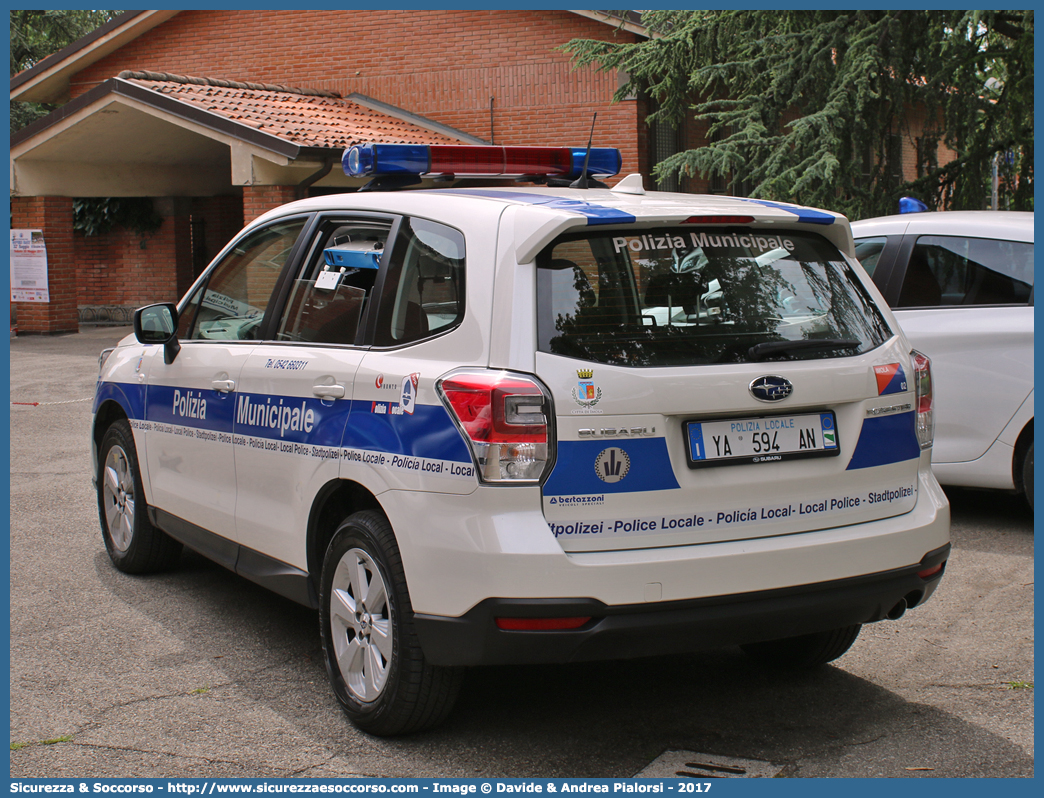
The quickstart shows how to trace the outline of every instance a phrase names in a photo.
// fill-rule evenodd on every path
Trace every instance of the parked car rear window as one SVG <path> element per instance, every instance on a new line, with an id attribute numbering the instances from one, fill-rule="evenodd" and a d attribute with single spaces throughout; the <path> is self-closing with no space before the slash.
<path id="1" fill-rule="evenodd" d="M 881 255 L 887 243 L 887 237 L 881 236 L 879 237 L 867 238 L 856 240 L 855 245 L 855 251 L 856 257 L 869 275 L 873 275 Z"/>
<path id="2" fill-rule="evenodd" d="M 817 235 L 800 232 L 685 227 L 669 229 L 601 232 L 560 237 L 538 256 L 538 346 L 541 351 L 602 363 L 635 366 L 658 366 L 725 363 L 757 360 L 812 359 L 855 355 L 878 347 L 891 335 L 886 322 L 844 258 L 830 242 Z"/>

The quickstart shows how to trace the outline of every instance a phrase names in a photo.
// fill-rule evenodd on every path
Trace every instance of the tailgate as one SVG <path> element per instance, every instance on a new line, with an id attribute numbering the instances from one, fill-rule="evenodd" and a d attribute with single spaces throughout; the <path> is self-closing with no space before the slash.
<path id="1" fill-rule="evenodd" d="M 773 225 L 763 229 L 743 218 L 741 228 L 681 224 L 565 233 L 537 256 L 537 372 L 554 396 L 558 440 L 556 464 L 543 489 L 544 515 L 562 546 L 573 551 L 680 545 L 798 533 L 871 521 L 907 512 L 915 506 L 919 457 L 913 360 L 903 338 L 894 332 L 861 278 L 829 239 L 813 231 Z"/>
<path id="2" fill-rule="evenodd" d="M 920 448 L 915 435 L 913 381 L 903 379 L 910 366 L 896 341 L 883 351 L 847 362 L 839 369 L 835 361 L 788 364 L 786 368 L 712 367 L 696 375 L 677 369 L 654 369 L 636 375 L 620 367 L 583 365 L 550 355 L 538 354 L 538 368 L 554 392 L 559 456 L 542 492 L 545 517 L 564 549 L 576 551 L 694 544 L 804 532 L 880 519 L 910 511 L 915 505 Z M 763 376 L 782 376 L 793 385 L 793 400 L 768 408 L 750 393 L 748 384 Z M 702 432 L 712 456 L 694 460 L 693 437 Z M 896 375 L 882 386 L 879 373 Z M 638 404 L 653 412 L 633 412 Z M 830 397 L 825 401 L 808 401 L 812 397 Z"/>

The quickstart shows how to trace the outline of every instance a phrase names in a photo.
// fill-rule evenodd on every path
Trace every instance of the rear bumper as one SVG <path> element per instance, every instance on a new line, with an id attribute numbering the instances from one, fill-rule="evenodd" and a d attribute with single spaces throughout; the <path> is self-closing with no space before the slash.
<path id="1" fill-rule="evenodd" d="M 917 504 L 911 512 L 874 521 L 794 534 L 700 544 L 584 552 L 565 552 L 543 517 L 538 488 L 480 488 L 467 497 L 393 490 L 379 496 L 396 535 L 415 613 L 447 619 L 461 618 L 489 600 L 510 599 L 537 603 L 559 597 L 580 597 L 608 607 L 685 606 L 679 603 L 726 596 L 753 596 L 766 591 L 785 591 L 796 586 L 837 583 L 871 574 L 885 574 L 917 564 L 925 554 L 949 543 L 949 509 L 946 498 L 930 471 L 928 452 L 923 453 Z"/>
<path id="2" fill-rule="evenodd" d="M 911 608 L 924 602 L 939 585 L 951 547 L 947 544 L 928 553 L 917 564 L 884 572 L 808 585 L 732 595 L 676 601 L 610 606 L 591 598 L 538 599 L 486 599 L 459 618 L 417 614 L 414 622 L 426 657 L 432 664 L 460 666 L 533 663 L 558 663 L 669 654 L 801 635 L 885 619 L 904 599 Z M 576 630 L 544 631 L 504 631 L 496 625 L 496 618 L 588 617 L 592 619 Z M 940 564 L 944 568 L 925 579 L 917 574 Z"/>

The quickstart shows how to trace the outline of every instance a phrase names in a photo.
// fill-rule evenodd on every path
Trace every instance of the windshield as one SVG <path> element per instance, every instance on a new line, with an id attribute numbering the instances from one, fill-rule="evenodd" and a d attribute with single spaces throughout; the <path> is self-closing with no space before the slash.
<path id="1" fill-rule="evenodd" d="M 841 357 L 869 351 L 891 336 L 884 319 L 838 250 L 821 236 L 799 232 L 720 228 L 679 228 L 562 236 L 538 256 L 538 331 L 540 351 L 602 363 L 635 366 L 659 366 Z"/>

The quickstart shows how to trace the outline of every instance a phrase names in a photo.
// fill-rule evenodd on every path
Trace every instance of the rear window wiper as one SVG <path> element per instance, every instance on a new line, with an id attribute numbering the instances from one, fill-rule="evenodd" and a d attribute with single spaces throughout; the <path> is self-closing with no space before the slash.
<path id="1" fill-rule="evenodd" d="M 748 351 L 748 359 L 752 361 L 759 361 L 775 354 L 802 349 L 833 349 L 837 348 L 848 349 L 861 347 L 862 342 L 854 339 L 801 339 L 803 340 L 772 341 L 759 343 L 751 347 Z"/>

